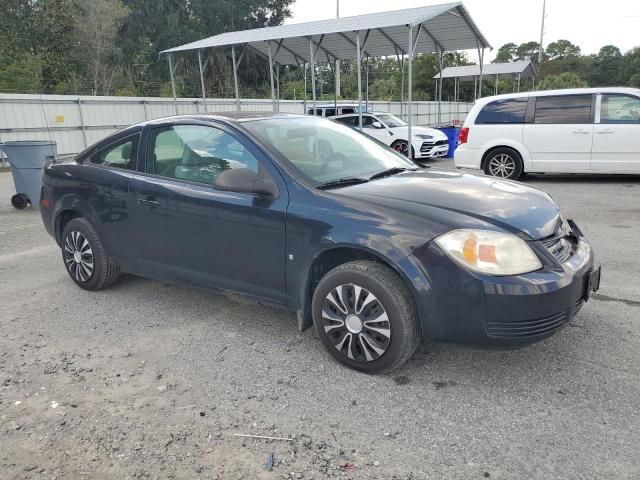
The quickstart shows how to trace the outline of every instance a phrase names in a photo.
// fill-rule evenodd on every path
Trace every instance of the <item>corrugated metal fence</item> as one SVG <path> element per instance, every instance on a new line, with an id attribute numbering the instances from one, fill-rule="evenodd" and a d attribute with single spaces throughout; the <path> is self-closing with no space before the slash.
<path id="1" fill-rule="evenodd" d="M 62 155 L 76 153 L 108 135 L 126 126 L 147 120 L 176 114 L 176 107 L 172 98 L 108 97 L 50 95 L 0 94 L 0 141 L 19 140 L 52 140 L 58 143 L 58 153 Z M 179 114 L 203 112 L 235 111 L 235 99 L 207 99 L 206 107 L 202 99 L 182 98 L 177 100 L 177 110 Z M 413 102 L 413 120 L 415 125 L 435 125 L 437 121 L 437 102 Z M 472 104 L 466 103 L 442 102 L 442 123 L 463 122 Z M 271 100 L 253 99 L 241 99 L 242 111 L 272 111 Z M 400 116 L 401 108 L 400 102 L 369 102 L 369 110 L 390 112 Z M 304 101 L 280 100 L 280 112 L 304 113 Z M 319 101 L 317 105 L 328 104 Z"/>

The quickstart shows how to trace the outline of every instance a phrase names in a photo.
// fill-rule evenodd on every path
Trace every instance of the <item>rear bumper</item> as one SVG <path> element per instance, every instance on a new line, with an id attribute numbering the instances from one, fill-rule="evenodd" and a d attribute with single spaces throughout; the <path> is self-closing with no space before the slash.
<path id="1" fill-rule="evenodd" d="M 567 262 L 546 267 L 538 271 L 518 276 L 495 277 L 477 274 L 465 269 L 454 262 L 432 242 L 414 252 L 414 259 L 424 270 L 430 288 L 417 296 L 424 335 L 435 340 L 473 345 L 482 347 L 511 348 L 534 343 L 552 335 L 571 320 L 585 302 L 590 273 L 594 267 L 594 256 L 591 248 L 581 234 L 577 248 Z"/>
<path id="2" fill-rule="evenodd" d="M 477 149 L 472 149 L 466 148 L 464 144 L 457 147 L 454 153 L 454 163 L 456 167 L 461 168 L 481 169 L 482 156 L 482 152 Z"/>

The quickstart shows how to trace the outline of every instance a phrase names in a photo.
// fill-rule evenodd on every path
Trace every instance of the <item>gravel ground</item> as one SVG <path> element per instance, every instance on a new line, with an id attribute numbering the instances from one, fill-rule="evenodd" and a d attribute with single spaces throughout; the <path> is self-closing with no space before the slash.
<path id="1" fill-rule="evenodd" d="M 9 201 L 13 191 L 10 174 L 0 172 L 0 478 L 214 478 L 229 479 L 342 478 L 365 479 L 640 479 L 640 302 L 640 178 L 530 177 L 526 182 L 546 189 L 584 230 L 604 267 L 601 291 L 564 330 L 542 343 L 517 351 L 483 351 L 443 344 L 424 344 L 404 367 L 388 376 L 366 376 L 338 365 L 310 333 L 298 334 L 292 313 L 241 303 L 208 292 L 127 276 L 109 289 L 94 294 L 80 290 L 68 278 L 53 239 L 45 233 L 38 212 L 12 210 Z M 255 440 L 234 434 L 276 436 L 293 440 Z"/>

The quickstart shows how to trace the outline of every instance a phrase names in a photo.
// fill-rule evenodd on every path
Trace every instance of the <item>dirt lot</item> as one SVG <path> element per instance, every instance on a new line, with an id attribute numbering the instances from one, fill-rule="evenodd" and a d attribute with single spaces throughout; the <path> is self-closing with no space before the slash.
<path id="1" fill-rule="evenodd" d="M 68 279 L 54 241 L 45 233 L 38 212 L 13 210 L 8 202 L 13 190 L 10 174 L 0 172 L 0 478 L 158 478 L 283 479 L 287 478 L 420 479 L 640 479 L 640 178 L 533 178 L 526 181 L 549 191 L 589 237 L 604 268 L 601 294 L 587 304 L 571 324 L 546 342 L 518 351 L 494 352 L 440 344 L 423 345 L 411 361 L 393 375 L 370 377 L 339 366 L 310 334 L 297 334 L 293 315 L 268 308 L 237 303 L 222 296 L 128 276 L 109 289 L 95 294 L 80 290 Z M 239 437 L 234 434 L 264 435 L 293 439 L 268 441 Z"/>

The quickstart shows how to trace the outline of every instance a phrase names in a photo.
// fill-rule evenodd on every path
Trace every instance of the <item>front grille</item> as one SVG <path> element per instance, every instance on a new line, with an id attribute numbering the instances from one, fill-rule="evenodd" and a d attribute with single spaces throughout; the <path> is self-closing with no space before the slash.
<path id="1" fill-rule="evenodd" d="M 445 140 L 440 140 L 436 141 L 427 141 L 423 142 L 420 149 L 422 153 L 429 151 L 435 146 L 447 145 L 449 141 Z"/>
<path id="2" fill-rule="evenodd" d="M 575 237 L 567 232 L 563 222 L 560 222 L 554 234 L 541 240 L 541 242 L 554 257 L 561 263 L 566 262 L 574 252 L 577 244 Z"/>

